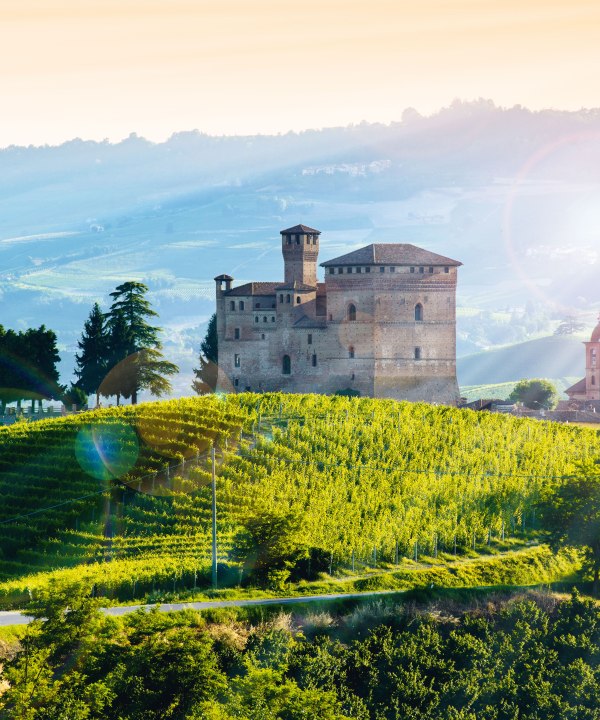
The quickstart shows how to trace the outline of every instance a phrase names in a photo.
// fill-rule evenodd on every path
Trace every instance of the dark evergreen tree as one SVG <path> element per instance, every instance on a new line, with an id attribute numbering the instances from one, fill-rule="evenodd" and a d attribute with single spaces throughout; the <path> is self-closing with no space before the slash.
<path id="1" fill-rule="evenodd" d="M 214 392 L 217 384 L 218 362 L 218 347 L 217 324 L 216 314 L 213 314 L 210 318 L 205 336 L 200 346 L 200 368 L 194 368 L 195 378 L 192 383 L 192 389 L 198 394 L 205 394 Z"/>
<path id="2" fill-rule="evenodd" d="M 78 379 L 76 385 L 87 394 L 96 394 L 96 405 L 99 405 L 100 386 L 108 370 L 109 352 L 108 334 L 105 325 L 105 318 L 98 303 L 95 303 L 85 324 L 81 338 L 78 342 L 78 346 L 81 352 L 76 355 L 76 364 L 75 373 Z"/>
<path id="3" fill-rule="evenodd" d="M 113 300 L 110 310 L 105 317 L 109 334 L 110 362 L 112 369 L 101 389 L 103 395 L 117 395 L 117 401 L 121 397 L 131 397 L 132 404 L 136 404 L 139 390 L 148 389 L 152 394 L 160 396 L 171 391 L 171 386 L 166 376 L 178 373 L 178 366 L 164 359 L 161 352 L 162 345 L 159 339 L 160 328 L 149 324 L 146 318 L 157 317 L 145 295 L 148 290 L 147 286 L 140 282 L 130 281 L 120 285 L 110 294 Z"/>
<path id="4" fill-rule="evenodd" d="M 30 399 L 34 403 L 43 399 L 59 399 L 63 391 L 59 384 L 59 375 L 56 365 L 61 360 L 58 352 L 56 334 L 43 325 L 36 329 L 29 329 L 24 332 L 0 329 L 0 402 L 3 408 L 6 403 L 16 401 L 19 405 L 23 399 Z"/>

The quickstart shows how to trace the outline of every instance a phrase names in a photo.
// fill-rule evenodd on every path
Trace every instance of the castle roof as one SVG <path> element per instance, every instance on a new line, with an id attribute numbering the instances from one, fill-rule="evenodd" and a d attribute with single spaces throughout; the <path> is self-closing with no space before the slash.
<path id="1" fill-rule="evenodd" d="M 321 232 L 315 229 L 309 227 L 302 224 L 299 224 L 293 227 L 280 231 L 280 234 L 321 234 Z"/>
<path id="2" fill-rule="evenodd" d="M 306 315 L 303 315 L 299 320 L 294 323 L 294 327 L 299 328 L 307 328 L 322 329 L 327 327 L 326 319 L 313 318 Z"/>
<path id="3" fill-rule="evenodd" d="M 566 395 L 574 394 L 585 393 L 587 388 L 586 385 L 586 379 L 584 378 L 565 390 Z"/>
<path id="4" fill-rule="evenodd" d="M 314 292 L 317 290 L 316 286 L 300 283 L 295 281 L 292 283 L 276 285 L 275 291 L 285 290 L 291 290 L 303 292 Z"/>
<path id="5" fill-rule="evenodd" d="M 235 279 L 234 278 L 226 274 L 221 274 L 214 278 L 215 281 L 232 281 Z"/>
<path id="6" fill-rule="evenodd" d="M 372 264 L 409 265 L 432 265 L 461 266 L 461 262 L 429 251 L 410 244 L 372 244 L 339 257 L 321 263 L 322 268 L 334 265 L 368 265 Z"/>
<path id="7" fill-rule="evenodd" d="M 231 289 L 223 294 L 226 296 L 275 296 L 275 290 L 279 283 L 275 282 L 250 282 Z"/>

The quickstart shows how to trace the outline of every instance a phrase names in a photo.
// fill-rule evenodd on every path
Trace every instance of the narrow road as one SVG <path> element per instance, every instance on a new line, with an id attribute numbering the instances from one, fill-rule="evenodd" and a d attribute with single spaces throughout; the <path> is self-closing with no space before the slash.
<path id="1" fill-rule="evenodd" d="M 240 607 L 275 605 L 289 605 L 323 601 L 329 601 L 341 599 L 350 599 L 400 594 L 406 591 L 390 590 L 359 593 L 337 593 L 307 596 L 222 601 L 208 601 L 165 604 L 157 604 L 118 606 L 107 608 L 102 608 L 100 612 L 110 616 L 122 616 L 141 609 L 148 611 L 154 608 L 164 612 L 178 611 L 188 609 L 203 610 L 217 608 Z M 0 626 L 6 626 L 23 625 L 32 622 L 33 618 L 18 611 L 0 611 Z"/>

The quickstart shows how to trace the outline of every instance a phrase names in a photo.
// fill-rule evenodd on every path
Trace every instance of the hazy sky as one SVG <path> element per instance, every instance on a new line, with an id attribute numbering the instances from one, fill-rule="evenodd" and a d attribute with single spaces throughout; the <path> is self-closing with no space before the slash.
<path id="1" fill-rule="evenodd" d="M 404 108 L 411 106 L 427 115 L 456 99 L 490 98 L 502 106 L 520 104 L 533 108 L 575 109 L 600 105 L 600 1 L 590 0 L 313 0 L 0 0 L 0 145 L 53 143 L 74 137 L 117 140 L 133 132 L 158 141 L 175 131 L 195 128 L 213 134 L 271 133 L 369 121 L 398 121 Z"/>

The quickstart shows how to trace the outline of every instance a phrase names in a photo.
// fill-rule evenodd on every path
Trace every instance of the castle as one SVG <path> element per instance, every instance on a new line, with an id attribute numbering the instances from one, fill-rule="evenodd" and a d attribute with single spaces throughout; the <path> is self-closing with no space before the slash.
<path id="1" fill-rule="evenodd" d="M 284 270 L 284 282 L 251 282 L 234 288 L 231 275 L 215 277 L 219 366 L 218 391 L 270 391 L 335 393 L 341 391 L 356 391 L 364 396 L 456 404 L 459 398 L 456 370 L 456 294 L 457 270 L 462 263 L 409 244 L 373 244 L 320 264 L 325 270 L 325 282 L 317 282 L 317 263 L 320 231 L 301 224 L 281 231 Z"/>
<path id="2" fill-rule="evenodd" d="M 586 373 L 585 377 L 574 385 L 568 388 L 565 392 L 569 398 L 569 402 L 572 407 L 589 408 L 600 412 L 600 316 L 598 323 L 592 332 L 590 341 L 585 342 Z"/>

